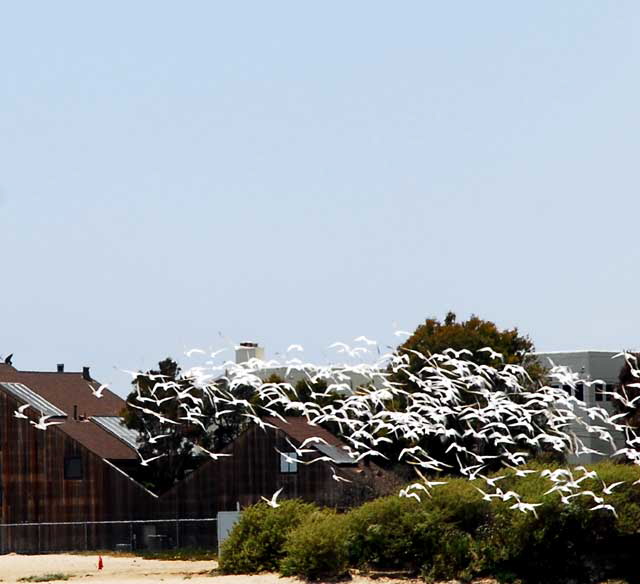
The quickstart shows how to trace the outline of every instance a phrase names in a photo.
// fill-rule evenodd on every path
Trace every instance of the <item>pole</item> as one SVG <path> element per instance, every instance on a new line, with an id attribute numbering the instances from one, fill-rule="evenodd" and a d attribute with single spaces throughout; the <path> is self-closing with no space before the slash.
<path id="1" fill-rule="evenodd" d="M 85 551 L 89 550 L 88 549 L 88 526 L 86 521 L 84 524 L 84 535 Z"/>

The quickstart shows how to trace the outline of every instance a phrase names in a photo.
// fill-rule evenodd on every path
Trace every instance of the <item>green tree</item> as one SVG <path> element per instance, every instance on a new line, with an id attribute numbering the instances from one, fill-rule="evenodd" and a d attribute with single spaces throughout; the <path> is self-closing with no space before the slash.
<path id="1" fill-rule="evenodd" d="M 466 349 L 472 352 L 471 356 L 464 354 L 459 357 L 479 364 L 498 366 L 503 362 L 507 364 L 515 364 L 524 366 L 534 382 L 542 380 L 546 371 L 531 355 L 535 349 L 534 344 L 528 336 L 520 334 L 517 328 L 500 330 L 496 324 L 473 315 L 467 321 L 457 321 L 455 313 L 449 311 L 442 322 L 434 318 L 426 319 L 424 324 L 419 325 L 414 332 L 397 350 L 409 355 L 410 363 L 409 370 L 413 372 L 423 366 L 422 359 L 408 350 L 416 351 L 426 356 L 442 352 L 448 349 L 460 350 Z M 488 352 L 477 352 L 488 346 L 494 351 L 502 355 L 502 360 L 495 358 Z"/>
<path id="2" fill-rule="evenodd" d="M 215 410 L 202 389 L 194 385 L 192 379 L 183 375 L 177 363 L 169 357 L 158 363 L 158 369 L 140 373 L 132 382 L 133 388 L 127 398 L 127 405 L 122 413 L 126 427 L 136 431 L 139 436 L 138 451 L 142 459 L 160 457 L 146 465 L 139 465 L 134 470 L 136 477 L 152 490 L 162 493 L 176 482 L 184 478 L 187 472 L 196 468 L 207 458 L 197 446 L 212 450 L 217 447 L 215 433 L 210 429 L 214 421 Z M 187 412 L 189 408 L 192 412 L 191 419 Z"/>
<path id="3" fill-rule="evenodd" d="M 524 367 L 530 378 L 529 384 L 532 388 L 540 384 L 544 379 L 546 371 L 531 354 L 534 350 L 534 345 L 530 338 L 520 333 L 517 328 L 502 330 L 493 322 L 484 320 L 473 314 L 467 321 L 458 321 L 454 312 L 448 312 L 442 322 L 435 318 L 430 318 L 416 328 L 413 334 L 397 348 L 396 352 L 407 356 L 409 360 L 408 366 L 391 375 L 391 380 L 411 392 L 418 390 L 418 385 L 411 377 L 420 377 L 420 370 L 426 365 L 421 355 L 427 358 L 435 354 L 440 354 L 449 349 L 460 351 L 465 349 L 471 353 L 459 353 L 457 358 L 468 360 L 480 365 L 488 365 L 498 368 L 505 364 L 519 365 Z M 445 453 L 448 443 L 439 436 L 423 438 L 419 445 L 435 457 L 457 468 L 455 452 Z M 489 455 L 495 454 L 501 449 L 488 441 L 468 437 L 459 441 L 478 454 Z M 400 450 L 410 444 L 404 440 L 397 440 L 387 448 L 390 460 L 396 460 Z M 447 426 L 461 433 L 467 428 L 453 416 L 449 416 Z M 461 392 L 461 397 L 465 403 L 473 404 L 478 397 L 472 392 Z M 398 398 L 392 406 L 401 411 L 406 405 L 404 398 Z M 479 351 L 487 347 L 502 355 L 501 359 L 489 351 Z M 401 466 L 395 468 L 401 474 L 408 469 Z M 540 418 L 539 423 L 544 426 L 545 421 Z M 487 462 L 488 471 L 493 463 Z M 495 389 L 502 389 L 498 384 Z"/>

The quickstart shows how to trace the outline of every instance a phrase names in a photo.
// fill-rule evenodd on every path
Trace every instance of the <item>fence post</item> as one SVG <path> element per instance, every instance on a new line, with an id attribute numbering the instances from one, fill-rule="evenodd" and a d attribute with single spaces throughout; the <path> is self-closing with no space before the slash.
<path id="1" fill-rule="evenodd" d="M 176 519 L 176 546 L 174 547 L 178 548 L 180 547 L 179 532 L 179 521 L 180 520 Z"/>
<path id="2" fill-rule="evenodd" d="M 86 521 L 84 524 L 84 535 L 85 551 L 88 550 L 88 525 Z"/>
<path id="3" fill-rule="evenodd" d="M 130 522 L 129 527 L 129 532 L 130 546 L 132 552 L 134 549 L 133 530 L 133 522 Z"/>
<path id="4" fill-rule="evenodd" d="M 41 551 L 41 528 L 40 524 L 38 524 L 37 529 L 37 545 L 38 553 L 42 552 Z"/>

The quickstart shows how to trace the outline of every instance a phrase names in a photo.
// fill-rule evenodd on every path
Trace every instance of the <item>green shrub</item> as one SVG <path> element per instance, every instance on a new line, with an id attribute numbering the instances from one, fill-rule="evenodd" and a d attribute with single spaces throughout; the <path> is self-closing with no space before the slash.
<path id="1" fill-rule="evenodd" d="M 244 510 L 240 519 L 222 546 L 219 561 L 219 567 L 222 572 L 228 574 L 243 574 L 277 570 L 280 561 L 283 556 L 283 546 L 287 538 L 288 532 L 298 526 L 302 520 L 316 509 L 315 505 L 295 500 L 288 500 L 282 502 L 278 508 L 272 508 L 262 502 Z"/>
<path id="2" fill-rule="evenodd" d="M 389 496 L 363 505 L 347 514 L 349 554 L 351 565 L 363 568 L 388 569 L 406 569 L 433 578 L 468 578 L 475 557 L 472 538 L 469 531 L 475 531 L 488 518 L 488 505 L 480 500 L 475 489 L 459 481 L 435 490 L 433 499 L 427 499 L 421 503 L 411 499 Z"/>
<path id="3" fill-rule="evenodd" d="M 323 578 L 333 578 L 342 576 L 348 572 L 347 516 L 327 510 L 317 511 L 306 517 L 298 527 L 290 531 L 284 547 L 285 556 L 280 563 L 280 572 L 286 576 L 296 576 L 312 580 Z"/>
<path id="4" fill-rule="evenodd" d="M 388 496 L 365 504 L 347 513 L 347 523 L 350 564 L 362 568 L 390 569 L 405 568 L 412 569 L 416 567 L 416 556 L 419 552 L 415 548 L 414 535 L 416 522 L 424 513 L 420 505 L 413 499 L 401 498 L 397 496 Z"/>

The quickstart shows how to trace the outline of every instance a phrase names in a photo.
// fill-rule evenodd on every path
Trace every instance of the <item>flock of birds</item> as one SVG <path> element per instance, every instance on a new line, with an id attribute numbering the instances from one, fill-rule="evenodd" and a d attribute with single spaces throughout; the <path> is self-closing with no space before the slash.
<path id="1" fill-rule="evenodd" d="M 405 348 L 382 354 L 376 342 L 361 335 L 350 345 L 338 342 L 329 347 L 352 360 L 339 365 L 317 365 L 293 356 L 303 352 L 301 345 L 289 345 L 284 361 L 251 359 L 243 363 L 214 361 L 225 348 L 214 352 L 194 349 L 185 353 L 189 357 L 200 356 L 205 362 L 184 372 L 189 387 L 158 374 L 151 376 L 154 385 L 150 393 L 139 393 L 128 405 L 158 419 L 162 428 L 182 423 L 197 424 L 208 430 L 203 422 L 205 399 L 214 412 L 214 421 L 233 414 L 264 428 L 274 427 L 264 419 L 271 416 L 287 421 L 282 413 L 304 417 L 311 426 L 330 423 L 338 426 L 347 453 L 354 461 L 385 456 L 379 446 L 399 440 L 408 445 L 398 454 L 398 461 L 414 466 L 417 480 L 399 492 L 400 496 L 419 499 L 447 481 L 443 474 L 455 472 L 471 480 L 479 479 L 484 488 L 476 487 L 483 499 L 510 502 L 512 509 L 533 514 L 540 503 L 529 503 L 513 489 L 502 491 L 499 482 L 509 477 L 521 478 L 536 472 L 550 480 L 549 493 L 558 492 L 566 505 L 576 498 L 590 498 L 593 510 L 617 511 L 606 500 L 622 483 L 604 484 L 599 495 L 584 486 L 587 479 L 599 479 L 596 473 L 582 466 L 540 470 L 523 468 L 537 449 L 546 449 L 566 456 L 592 453 L 625 458 L 640 465 L 640 436 L 625 421 L 625 414 L 616 413 L 598 405 L 591 406 L 574 396 L 576 384 L 593 385 L 602 381 L 581 379 L 569 369 L 551 364 L 546 384 L 534 383 L 523 366 L 504 363 L 501 355 L 488 346 L 479 350 L 493 365 L 477 364 L 471 351 L 449 349 L 431 356 Z M 298 445 L 290 444 L 292 451 L 280 454 L 301 465 L 327 461 L 334 481 L 348 481 L 336 472 L 331 456 L 305 456 L 319 451 L 306 447 L 323 439 L 315 436 Z M 273 367 L 285 372 L 284 379 L 304 378 L 311 389 L 306 399 L 297 392 L 293 382 L 263 381 Z M 169 432 L 148 437 L 149 442 L 158 444 L 153 457 L 140 459 L 143 466 L 162 456 L 162 440 Z M 167 400 L 178 401 L 179 419 L 166 418 L 160 408 Z M 623 405 L 632 408 L 640 398 L 630 399 L 623 389 L 609 394 Z M 640 382 L 640 368 L 633 354 L 621 353 Z M 425 448 L 426 439 L 437 439 L 445 455 L 439 456 Z M 57 422 L 43 416 L 32 425 L 42 430 Z M 262 497 L 270 506 L 277 507 L 281 489 L 270 498 Z M 594 450 L 584 436 L 594 436 L 602 447 Z M 505 469 L 501 476 L 489 476 L 488 467 Z M 199 448 L 214 459 L 228 455 Z M 355 377 L 365 381 L 353 389 L 349 381 Z M 99 399 L 107 385 L 91 389 Z M 23 405 L 15 413 L 16 417 L 26 418 Z M 246 399 L 246 387 L 252 387 L 253 399 Z M 326 389 L 318 390 L 318 381 L 326 382 Z M 130 371 L 135 380 L 142 372 Z M 410 334 L 399 330 L 397 336 Z"/>

